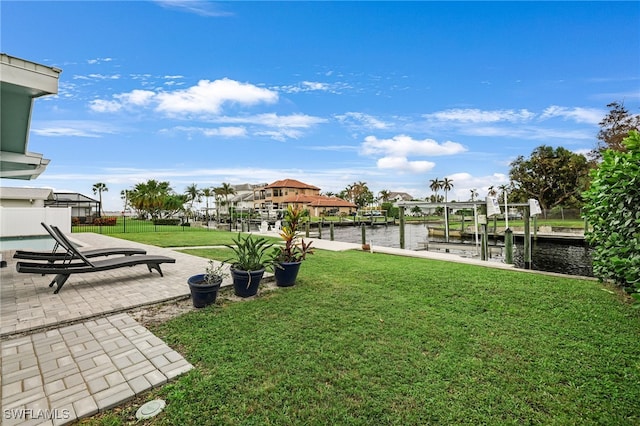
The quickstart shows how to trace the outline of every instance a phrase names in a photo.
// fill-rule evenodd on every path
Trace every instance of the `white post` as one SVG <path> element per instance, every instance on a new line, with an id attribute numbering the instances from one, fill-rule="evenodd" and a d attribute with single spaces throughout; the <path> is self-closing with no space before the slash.
<path id="1" fill-rule="evenodd" d="M 479 249 L 478 230 L 478 219 L 477 206 L 474 202 L 474 211 L 475 231 L 475 242 L 478 253 L 479 253 Z"/>
<path id="2" fill-rule="evenodd" d="M 508 214 L 507 195 L 508 195 L 506 189 L 503 193 L 504 200 L 505 206 L 505 229 L 509 229 L 508 219 L 509 213 Z"/>

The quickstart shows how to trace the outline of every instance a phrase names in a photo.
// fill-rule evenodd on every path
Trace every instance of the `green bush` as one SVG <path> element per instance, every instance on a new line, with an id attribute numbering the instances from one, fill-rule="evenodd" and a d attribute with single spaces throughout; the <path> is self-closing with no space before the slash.
<path id="1" fill-rule="evenodd" d="M 584 215 L 594 229 L 586 234 L 587 240 L 594 246 L 593 259 L 594 275 L 602 279 L 608 279 L 623 287 L 639 299 L 640 278 L 640 133 L 632 131 L 623 142 L 628 151 L 624 152 L 607 150 L 603 154 L 603 160 L 599 167 L 592 172 L 592 181 L 590 189 L 583 194 L 585 200 Z"/>

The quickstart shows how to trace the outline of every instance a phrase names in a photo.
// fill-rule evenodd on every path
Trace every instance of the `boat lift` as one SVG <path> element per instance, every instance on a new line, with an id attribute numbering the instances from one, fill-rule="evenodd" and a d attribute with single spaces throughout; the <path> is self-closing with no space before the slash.
<path id="1" fill-rule="evenodd" d="M 501 213 L 500 205 L 495 197 L 486 197 L 485 201 L 451 202 L 402 201 L 397 202 L 400 212 L 400 248 L 405 249 L 404 224 L 404 217 L 405 209 L 417 207 L 424 209 L 433 209 L 443 207 L 445 220 L 445 241 L 449 243 L 449 209 L 473 209 L 475 226 L 475 243 L 477 248 L 480 247 L 481 260 L 488 260 L 487 218 Z M 542 212 L 538 201 L 530 198 L 527 203 L 511 203 L 508 207 L 521 207 L 524 211 L 523 217 L 524 221 L 524 269 L 531 269 L 531 233 L 530 218 Z M 512 263 L 513 231 L 506 226 L 505 231 L 505 237 L 506 263 Z M 479 214 L 479 209 L 485 209 L 486 214 Z M 479 224 L 483 231 L 479 234 Z M 504 215 L 510 214 L 506 210 Z M 508 208 L 505 202 L 505 210 Z"/>

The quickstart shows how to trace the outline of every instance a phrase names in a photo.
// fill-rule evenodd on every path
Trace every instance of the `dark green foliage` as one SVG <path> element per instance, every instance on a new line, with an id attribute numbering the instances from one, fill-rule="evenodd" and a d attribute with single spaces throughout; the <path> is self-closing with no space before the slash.
<path id="1" fill-rule="evenodd" d="M 624 152 L 609 149 L 603 152 L 603 162 L 592 174 L 593 181 L 589 190 L 584 193 L 585 202 L 584 215 L 594 229 L 586 235 L 588 240 L 594 247 L 593 260 L 594 274 L 603 279 L 609 279 L 633 292 L 637 292 L 640 287 L 640 133 L 634 131 L 623 141 L 628 151 Z"/>
<path id="2" fill-rule="evenodd" d="M 381 208 L 387 212 L 387 216 L 390 218 L 399 218 L 399 208 L 394 206 L 393 203 L 387 202 L 383 202 Z"/>
<path id="3" fill-rule="evenodd" d="M 556 206 L 575 207 L 580 207 L 581 203 L 580 194 L 587 188 L 588 176 L 592 166 L 585 156 L 574 153 L 562 147 L 554 148 L 545 145 L 535 148 L 529 158 L 520 156 L 511 163 L 509 175 L 515 189 L 511 192 L 509 198 L 513 201 L 526 202 L 530 197 L 538 200 L 543 210 L 550 209 Z"/>

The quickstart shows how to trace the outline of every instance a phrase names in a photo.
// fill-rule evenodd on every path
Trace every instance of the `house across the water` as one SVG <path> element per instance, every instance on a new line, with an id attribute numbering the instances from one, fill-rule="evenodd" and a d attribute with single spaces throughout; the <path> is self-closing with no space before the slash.
<path id="1" fill-rule="evenodd" d="M 279 180 L 255 190 L 254 203 L 254 209 L 261 211 L 272 212 L 280 211 L 285 209 L 290 205 L 307 209 L 312 217 L 316 217 L 334 215 L 350 215 L 356 212 L 358 206 L 341 198 L 333 196 L 325 196 L 320 194 L 321 189 L 315 186 L 292 179 L 285 179 Z"/>

